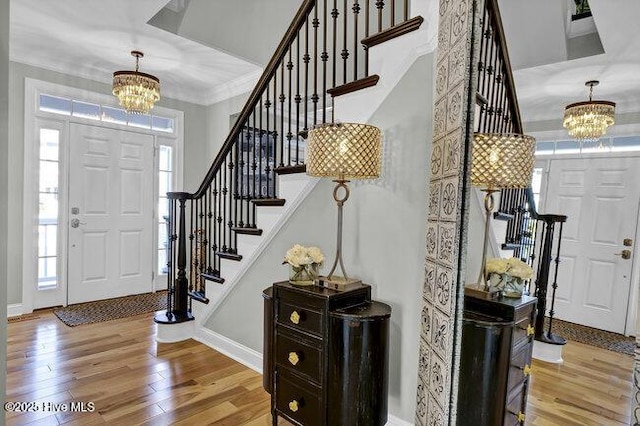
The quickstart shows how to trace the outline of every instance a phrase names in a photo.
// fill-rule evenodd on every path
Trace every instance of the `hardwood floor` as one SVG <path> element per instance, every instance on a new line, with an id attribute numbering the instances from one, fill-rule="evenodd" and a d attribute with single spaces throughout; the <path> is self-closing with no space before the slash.
<path id="1" fill-rule="evenodd" d="M 191 340 L 175 344 L 159 344 L 154 341 L 154 329 L 150 313 L 120 320 L 70 328 L 64 325 L 50 312 L 38 312 L 33 318 L 9 323 L 7 401 L 36 402 L 24 408 L 38 411 L 7 413 L 7 425 L 94 425 L 101 424 L 126 425 L 184 425 L 201 424 L 262 426 L 270 424 L 269 396 L 262 388 L 262 376 L 201 344 Z M 534 426 L 561 425 L 627 425 L 630 402 L 632 361 L 630 357 L 575 343 L 569 343 L 565 350 L 565 364 L 561 366 L 535 362 L 526 424 Z M 94 403 L 94 411 L 70 412 L 72 402 Z"/>

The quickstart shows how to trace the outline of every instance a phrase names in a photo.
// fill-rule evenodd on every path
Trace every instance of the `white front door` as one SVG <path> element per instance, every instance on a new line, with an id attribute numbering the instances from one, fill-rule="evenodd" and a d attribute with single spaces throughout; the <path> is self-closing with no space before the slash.
<path id="1" fill-rule="evenodd" d="M 71 123 L 70 127 L 69 198 L 68 302 L 72 304 L 152 291 L 152 260 L 154 252 L 152 241 L 153 219 L 153 136 L 127 131 Z"/>
<path id="2" fill-rule="evenodd" d="M 555 316 L 564 320 L 622 334 L 625 330 L 630 292 L 640 189 L 640 158 L 610 158 L 573 159 L 552 159 L 550 165 L 544 211 L 548 213 L 568 215 L 563 232 L 555 307 Z M 624 250 L 628 250 L 631 257 L 625 260 L 620 254 Z M 632 246 L 623 246 L 623 239 L 632 239 Z M 547 294 L 551 296 L 552 290 L 550 286 Z M 553 282 L 553 269 L 549 285 Z"/>

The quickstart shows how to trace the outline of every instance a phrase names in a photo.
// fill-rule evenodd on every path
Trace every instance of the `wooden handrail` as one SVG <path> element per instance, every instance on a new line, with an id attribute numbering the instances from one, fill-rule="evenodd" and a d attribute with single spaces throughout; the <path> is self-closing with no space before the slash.
<path id="1" fill-rule="evenodd" d="M 222 166 L 225 159 L 233 147 L 235 140 L 240 134 L 243 126 L 256 106 L 271 79 L 277 71 L 280 64 L 287 52 L 291 43 L 295 40 L 299 30 L 305 22 L 307 16 L 316 4 L 316 0 L 304 0 L 272 57 L 265 69 L 235 122 L 230 132 L 208 171 L 197 191 L 186 197 L 192 199 L 196 199 L 202 197 L 213 180 L 216 173 Z M 179 198 L 184 197 L 186 193 L 182 193 Z M 174 193 L 169 193 L 170 197 Z"/>
<path id="2" fill-rule="evenodd" d="M 487 6 L 489 10 L 493 25 L 492 25 L 496 32 L 496 37 L 499 42 L 502 55 L 503 55 L 503 70 L 506 77 L 506 83 L 509 88 L 508 92 L 512 117 L 512 121 L 514 125 L 514 131 L 517 133 L 523 133 L 523 126 L 516 94 L 516 90 L 506 41 L 504 35 L 504 31 L 498 5 L 498 0 L 487 0 Z"/>

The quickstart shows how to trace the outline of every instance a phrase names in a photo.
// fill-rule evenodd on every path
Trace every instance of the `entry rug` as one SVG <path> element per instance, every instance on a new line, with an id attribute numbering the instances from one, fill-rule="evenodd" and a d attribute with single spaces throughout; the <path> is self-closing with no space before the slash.
<path id="1" fill-rule="evenodd" d="M 80 325 L 112 320 L 133 316 L 144 313 L 157 311 L 166 309 L 167 303 L 167 291 L 161 291 L 154 293 L 147 293 L 138 295 L 128 296 L 92 302 L 77 304 L 54 310 L 54 314 L 65 324 L 72 327 Z"/>
<path id="2" fill-rule="evenodd" d="M 585 344 L 633 356 L 635 348 L 635 338 L 622 335 L 560 320 L 554 318 L 552 333 L 568 340 Z M 545 332 L 548 328 L 548 317 L 545 317 Z"/>

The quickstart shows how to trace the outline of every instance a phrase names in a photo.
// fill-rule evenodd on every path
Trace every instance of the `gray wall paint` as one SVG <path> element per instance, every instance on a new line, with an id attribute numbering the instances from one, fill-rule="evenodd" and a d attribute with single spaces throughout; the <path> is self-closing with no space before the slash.
<path id="1" fill-rule="evenodd" d="M 7 304 L 22 303 L 22 223 L 24 156 L 24 107 L 25 77 L 105 94 L 111 94 L 110 85 L 34 67 L 19 63 L 11 62 L 9 70 L 9 138 L 8 159 L 9 169 L 8 218 L 9 228 L 6 239 L 11 242 L 8 257 L 9 266 L 7 276 L 8 287 Z M 203 154 L 206 150 L 206 107 L 189 103 L 162 98 L 158 106 L 184 111 L 184 188 L 197 188 L 210 162 L 210 158 Z"/>
<path id="2" fill-rule="evenodd" d="M 351 196 L 344 207 L 344 256 L 348 272 L 373 286 L 373 298 L 392 305 L 390 364 L 390 414 L 411 422 L 414 415 L 419 332 L 419 309 L 424 270 L 427 195 L 425 189 L 428 178 L 431 133 L 433 56 L 427 55 L 418 59 L 369 121 L 383 129 L 385 142 L 383 177 L 375 182 L 351 182 Z M 333 183 L 326 178 L 319 183 L 274 239 L 208 322 L 207 327 L 214 331 L 255 350 L 262 352 L 262 290 L 273 282 L 285 279 L 288 273 L 286 266 L 281 264 L 285 251 L 295 243 L 320 246 L 328 259 L 323 272 L 327 272 L 335 252 L 336 206 L 332 197 Z"/>
<path id="3" fill-rule="evenodd" d="M 0 0 L 0 235 L 7 236 L 8 192 L 8 167 L 10 160 L 8 156 L 8 106 L 9 100 L 8 96 L 9 86 L 9 29 L 10 25 L 9 0 Z M 0 395 L 4 403 L 6 393 L 6 358 L 7 340 L 6 303 L 0 303 Z M 7 284 L 7 260 L 8 238 L 0 238 L 0 294 L 4 296 L 1 300 L 6 300 Z M 0 425 L 4 425 L 5 421 L 4 409 L 0 415 Z"/>

